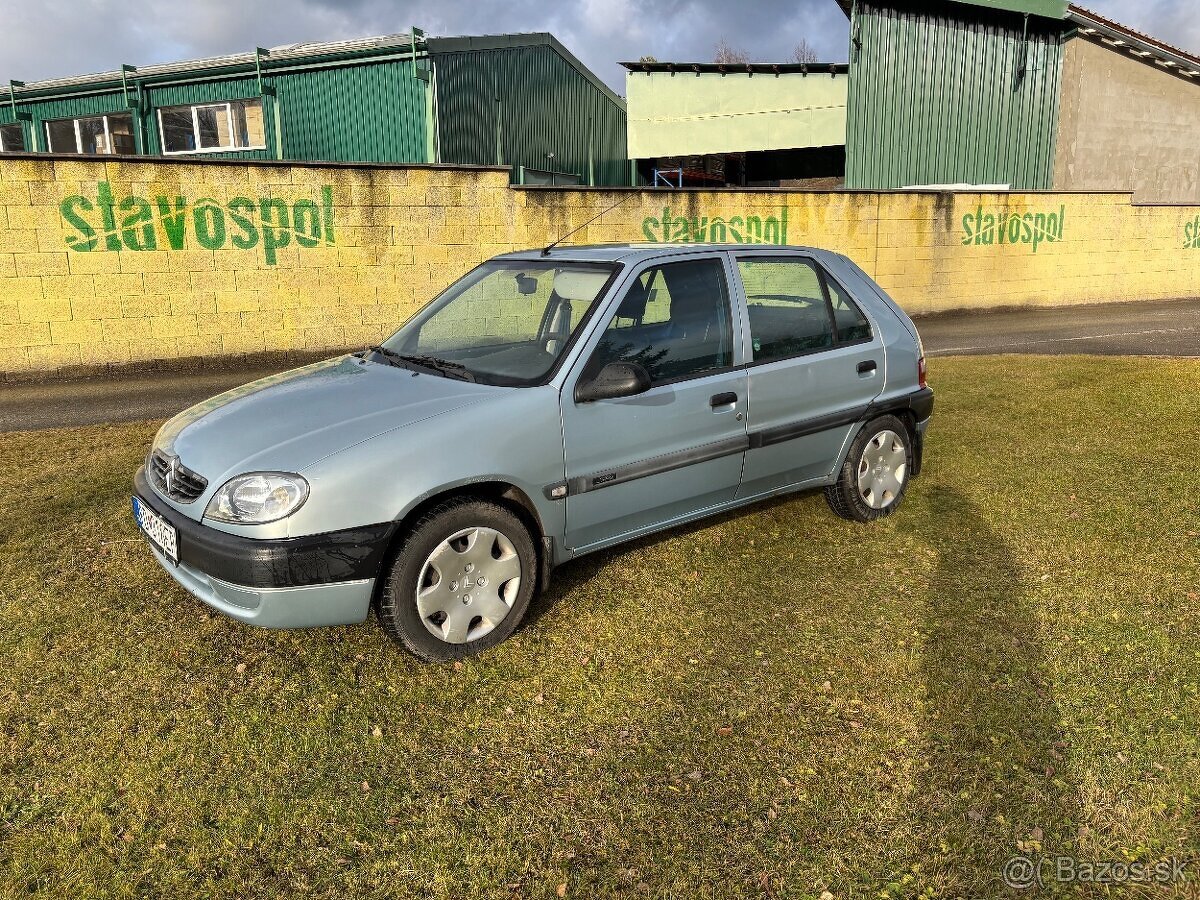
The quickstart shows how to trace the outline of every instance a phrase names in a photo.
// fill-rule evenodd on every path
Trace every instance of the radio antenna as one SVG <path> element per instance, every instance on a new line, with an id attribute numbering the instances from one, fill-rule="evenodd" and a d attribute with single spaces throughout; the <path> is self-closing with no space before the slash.
<path id="1" fill-rule="evenodd" d="M 562 242 L 612 210 L 626 202 L 635 194 L 631 191 L 615 203 L 606 208 L 571 231 L 563 235 L 548 245 L 543 248 L 540 255 L 544 257 L 548 256 L 551 250 Z"/>

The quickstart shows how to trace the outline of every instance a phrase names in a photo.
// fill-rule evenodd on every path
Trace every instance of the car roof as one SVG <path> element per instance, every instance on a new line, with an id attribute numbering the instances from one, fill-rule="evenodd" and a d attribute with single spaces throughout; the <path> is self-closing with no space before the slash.
<path id="1" fill-rule="evenodd" d="M 635 263 L 650 259 L 715 251 L 726 252 L 735 250 L 740 252 L 748 250 L 764 251 L 815 253 L 824 252 L 817 248 L 801 246 L 761 244 L 700 243 L 612 243 L 585 245 L 561 245 L 553 248 L 544 256 L 541 247 L 497 255 L 496 259 L 547 259 L 588 262 L 614 262 Z"/>

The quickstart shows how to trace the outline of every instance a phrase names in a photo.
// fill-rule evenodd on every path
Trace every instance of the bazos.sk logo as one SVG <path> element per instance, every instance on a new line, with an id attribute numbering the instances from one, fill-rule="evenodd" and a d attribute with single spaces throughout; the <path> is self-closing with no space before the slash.
<path id="1" fill-rule="evenodd" d="M 65 243 L 71 251 L 151 251 L 159 249 L 183 250 L 190 232 L 199 247 L 213 251 L 227 246 L 248 251 L 262 244 L 267 264 L 276 264 L 278 251 L 294 242 L 300 248 L 335 245 L 332 187 L 322 186 L 319 201 L 303 198 L 290 202 L 274 197 L 235 197 L 223 204 L 212 198 L 200 198 L 193 202 L 182 196 L 146 198 L 131 196 L 116 200 L 110 182 L 99 182 L 95 199 L 79 195 L 68 196 L 59 204 L 64 221 L 76 232 L 68 235 Z"/>

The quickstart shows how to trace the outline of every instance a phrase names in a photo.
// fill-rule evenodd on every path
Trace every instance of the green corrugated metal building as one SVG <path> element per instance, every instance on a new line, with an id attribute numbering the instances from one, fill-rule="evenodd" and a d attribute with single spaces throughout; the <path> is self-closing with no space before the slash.
<path id="1" fill-rule="evenodd" d="M 549 33 L 430 39 L 414 33 L 323 44 L 304 44 L 196 61 L 136 68 L 129 65 L 110 73 L 9 86 L 0 109 L 0 151 L 125 154 L 354 162 L 431 162 L 512 166 L 515 180 L 626 184 L 625 104 Z"/>
<path id="2" fill-rule="evenodd" d="M 1132 190 L 1143 200 L 1180 200 L 1200 197 L 1194 146 L 1200 138 L 1200 57 L 1062 0 L 837 0 L 850 20 L 850 66 L 847 105 L 846 188 L 885 189 L 926 186 L 991 186 L 1022 190 Z"/>
<path id="3" fill-rule="evenodd" d="M 1053 0 L 994 0 L 983 2 L 861 0 L 845 4 L 851 17 L 851 57 L 847 119 L 846 187 L 875 189 L 938 184 L 1007 185 L 1014 189 L 1047 189 L 1051 187 L 1061 71 L 1064 3 Z"/>

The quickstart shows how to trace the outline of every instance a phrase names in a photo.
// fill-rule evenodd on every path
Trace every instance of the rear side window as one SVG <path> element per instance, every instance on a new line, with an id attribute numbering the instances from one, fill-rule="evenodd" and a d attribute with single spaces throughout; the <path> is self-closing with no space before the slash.
<path id="1" fill-rule="evenodd" d="M 868 320 L 844 290 L 830 279 L 812 261 L 801 258 L 759 257 L 739 258 L 738 267 L 747 301 L 754 362 L 768 362 L 831 348 L 837 345 L 871 339 L 871 330 Z"/>
<path id="2" fill-rule="evenodd" d="M 871 330 L 868 320 L 858 307 L 838 284 L 826 277 L 839 343 L 850 343 L 871 339 Z"/>
<path id="3" fill-rule="evenodd" d="M 834 346 L 834 334 L 820 275 L 812 264 L 802 259 L 744 258 L 737 262 L 747 300 L 754 362 L 762 362 L 785 358 Z"/>

